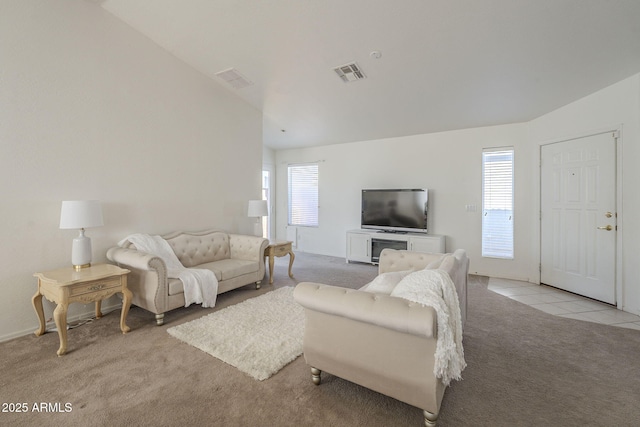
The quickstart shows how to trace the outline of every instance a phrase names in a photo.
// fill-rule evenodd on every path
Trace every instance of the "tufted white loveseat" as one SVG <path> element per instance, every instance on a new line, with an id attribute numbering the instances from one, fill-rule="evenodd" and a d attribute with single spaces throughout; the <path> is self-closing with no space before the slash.
<path id="1" fill-rule="evenodd" d="M 218 294 L 253 283 L 259 288 L 265 273 L 264 253 L 269 241 L 261 237 L 247 235 L 231 234 L 216 230 L 207 230 L 199 232 L 175 232 L 162 236 L 167 241 L 182 264 L 187 268 L 201 268 L 213 271 L 218 281 Z M 132 243 L 128 242 L 122 247 L 114 247 L 108 250 L 107 259 L 131 271 L 128 277 L 128 286 L 133 294 L 132 303 L 155 314 L 157 324 L 161 326 L 164 322 L 164 313 L 185 305 L 184 291 L 182 283 L 179 279 L 168 278 L 164 261 L 158 257 L 137 250 Z"/>

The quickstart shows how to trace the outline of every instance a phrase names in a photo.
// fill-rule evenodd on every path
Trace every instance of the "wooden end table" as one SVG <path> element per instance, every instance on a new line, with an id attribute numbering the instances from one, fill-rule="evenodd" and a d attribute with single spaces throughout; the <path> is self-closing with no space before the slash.
<path id="1" fill-rule="evenodd" d="M 295 256 L 292 250 L 292 241 L 275 241 L 277 242 L 270 243 L 265 250 L 264 257 L 269 257 L 269 284 L 273 284 L 274 257 L 281 257 L 288 254 L 290 258 L 289 261 L 289 267 L 288 271 L 289 277 L 293 278 L 292 270 L 292 266 L 295 258 Z"/>
<path id="2" fill-rule="evenodd" d="M 124 335 L 131 330 L 126 324 L 126 318 L 131 304 L 132 294 L 127 287 L 127 274 L 131 271 L 109 264 L 98 264 L 76 271 L 72 266 L 55 270 L 33 274 L 38 278 L 38 290 L 31 300 L 39 320 L 39 329 L 35 331 L 35 336 L 42 336 L 46 331 L 42 297 L 57 304 L 53 314 L 60 341 L 60 346 L 57 352 L 58 357 L 66 353 L 67 345 L 67 312 L 69 304 L 75 302 L 88 303 L 95 302 L 96 318 L 102 317 L 101 308 L 101 301 L 119 292 L 123 294 L 123 299 L 120 323 L 120 327 Z"/>

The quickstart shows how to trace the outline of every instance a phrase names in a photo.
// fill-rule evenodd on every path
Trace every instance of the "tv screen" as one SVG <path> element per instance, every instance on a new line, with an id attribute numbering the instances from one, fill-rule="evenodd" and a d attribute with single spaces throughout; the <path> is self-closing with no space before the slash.
<path id="1" fill-rule="evenodd" d="M 367 229 L 376 229 L 393 232 L 427 232 L 427 221 L 428 189 L 364 189 L 362 194 L 361 227 Z"/>

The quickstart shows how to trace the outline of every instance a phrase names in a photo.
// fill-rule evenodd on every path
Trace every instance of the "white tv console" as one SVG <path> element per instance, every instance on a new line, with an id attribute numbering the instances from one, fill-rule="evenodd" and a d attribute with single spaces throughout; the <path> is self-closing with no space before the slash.
<path id="1" fill-rule="evenodd" d="M 445 236 L 419 233 L 391 233 L 372 230 L 359 229 L 347 231 L 347 238 L 346 259 L 347 263 L 353 261 L 371 263 L 377 264 L 380 252 L 385 248 L 404 249 L 418 252 L 433 253 L 445 253 Z"/>

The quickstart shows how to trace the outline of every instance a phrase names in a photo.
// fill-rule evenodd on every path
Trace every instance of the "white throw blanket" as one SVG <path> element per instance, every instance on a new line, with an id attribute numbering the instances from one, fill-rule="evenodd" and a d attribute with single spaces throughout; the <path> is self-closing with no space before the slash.
<path id="1" fill-rule="evenodd" d="M 130 242 L 135 245 L 138 250 L 157 256 L 163 260 L 167 268 L 167 276 L 170 278 L 177 278 L 181 280 L 183 284 L 185 301 L 185 308 L 193 303 L 197 304 L 201 303 L 203 308 L 215 306 L 217 296 L 218 284 L 217 279 L 212 271 L 205 269 L 197 269 L 184 267 L 175 254 L 167 241 L 160 236 L 153 236 L 145 234 L 133 234 L 124 239 L 117 244 L 122 247 L 125 246 L 126 242 Z"/>
<path id="2" fill-rule="evenodd" d="M 462 342 L 462 330 L 461 317 L 458 297 L 455 286 L 450 277 L 445 271 L 425 269 L 411 273 L 399 282 L 391 293 L 391 296 L 403 298 L 425 306 L 430 306 L 435 309 L 437 316 L 437 340 L 435 358 L 434 375 L 442 380 L 444 385 L 448 386 L 451 380 L 460 380 L 462 371 L 466 366 Z"/>

